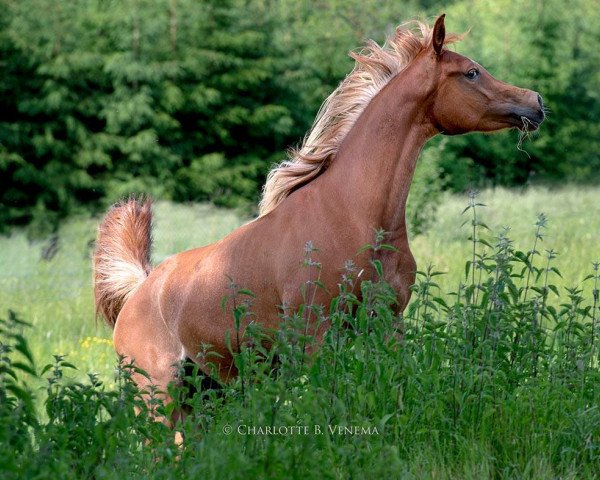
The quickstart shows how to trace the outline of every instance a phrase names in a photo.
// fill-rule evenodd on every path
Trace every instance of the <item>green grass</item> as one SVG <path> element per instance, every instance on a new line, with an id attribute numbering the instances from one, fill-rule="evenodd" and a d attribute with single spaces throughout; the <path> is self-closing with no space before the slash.
<path id="1" fill-rule="evenodd" d="M 600 470 L 600 430 L 598 348 L 597 310 L 593 310 L 593 279 L 584 280 L 600 255 L 597 236 L 600 231 L 600 189 L 570 187 L 563 190 L 485 191 L 477 199 L 489 207 L 477 208 L 477 216 L 491 228 L 489 233 L 479 226 L 476 237 L 486 239 L 492 247 L 476 244 L 478 266 L 475 283 L 465 276 L 465 262 L 471 260 L 473 244 L 469 239 L 473 209 L 463 214 L 467 197 L 445 196 L 436 221 L 425 235 L 414 238 L 411 244 L 421 271 L 430 263 L 447 275 L 420 275 L 405 320 L 405 336 L 399 345 L 391 333 L 397 325 L 388 306 L 394 297 L 383 282 L 365 286 L 363 303 L 355 302 L 348 287 L 332 317 L 333 328 L 316 358 L 307 360 L 292 339 L 303 316 L 287 317 L 283 334 L 273 349 L 282 361 L 275 374 L 269 371 L 273 353 L 245 350 L 235 358 L 245 373 L 226 388 L 221 398 L 210 393 L 190 399 L 194 412 L 182 428 L 186 433 L 186 448 L 180 452 L 172 445 L 170 432 L 132 412 L 136 396 L 122 377 L 114 383 L 115 362 L 108 328 L 93 321 L 89 245 L 97 220 L 75 219 L 62 226 L 58 254 L 50 261 L 39 260 L 44 244 L 29 244 L 21 233 L 0 240 L 0 312 L 12 308 L 35 327 L 26 333 L 38 366 L 50 362 L 52 353 L 66 354 L 81 372 L 77 375 L 61 360 L 45 374 L 48 391 L 37 395 L 37 403 L 48 395 L 47 412 L 38 426 L 27 408 L 0 409 L 0 446 L 15 472 L 35 476 L 112 478 L 118 476 L 170 478 L 174 475 L 187 477 L 282 478 L 297 477 L 362 478 L 375 476 L 413 478 L 597 478 Z M 157 206 L 155 259 L 218 239 L 243 221 L 234 213 L 200 205 L 178 206 L 160 202 Z M 378 427 L 377 435 L 324 435 L 274 436 L 223 434 L 225 426 L 310 425 L 356 425 Z M 535 221 L 540 211 L 550 218 L 536 256 L 526 255 L 534 243 Z M 561 279 L 552 272 L 545 282 L 545 248 L 559 252 L 552 264 L 563 274 Z M 107 389 L 86 382 L 74 385 L 69 378 L 83 379 L 86 371 L 98 372 Z M 534 291 L 524 268 L 533 257 L 533 270 L 541 275 Z M 513 244 L 495 238 L 502 225 L 510 225 Z M 0 404 L 3 383 L 15 384 L 0 371 Z M 446 295 L 461 284 L 460 297 Z M 26 440 L 28 431 L 35 431 L 35 440 Z M 579 284 L 581 290 L 566 290 Z"/>
<path id="2" fill-rule="evenodd" d="M 29 243 L 24 234 L 18 232 L 9 237 L 0 237 L 0 313 L 12 308 L 35 326 L 30 337 L 36 360 L 40 363 L 47 362 L 53 353 L 66 354 L 85 372 L 93 371 L 110 380 L 114 367 L 114 352 L 109 340 L 111 332 L 100 322 L 96 324 L 92 305 L 90 247 L 99 219 L 78 218 L 65 223 L 59 231 L 60 244 L 56 256 L 50 261 L 41 261 L 41 252 L 48 242 Z M 546 236 L 539 249 L 553 249 L 559 253 L 554 265 L 561 271 L 566 286 L 578 285 L 591 271 L 591 262 L 600 259 L 599 235 L 600 229 L 600 188 L 570 187 L 562 190 L 535 189 L 519 191 L 501 189 L 482 192 L 478 199 L 488 206 L 480 210 L 482 217 L 491 230 L 490 238 L 505 224 L 511 227 L 511 237 L 519 248 L 527 251 L 533 243 L 534 225 L 538 212 L 544 212 L 549 218 Z M 437 220 L 424 235 L 411 239 L 411 246 L 419 268 L 424 269 L 431 263 L 437 270 L 449 273 L 440 279 L 443 291 L 455 290 L 464 276 L 464 261 L 469 258 L 471 246 L 468 240 L 470 225 L 460 226 L 468 218 L 461 214 L 467 203 L 466 196 L 446 195 L 438 209 Z M 175 253 L 215 241 L 246 221 L 231 210 L 222 210 L 206 205 L 178 205 L 161 202 L 156 205 L 154 262 L 158 262 Z"/>
<path id="3" fill-rule="evenodd" d="M 72 362 L 76 363 L 82 372 L 96 372 L 111 384 L 115 365 L 115 355 L 111 339 L 111 332 L 102 321 L 96 322 L 92 298 L 91 243 L 95 238 L 95 230 L 100 219 L 77 218 L 64 223 L 59 232 L 59 247 L 55 256 L 49 261 L 42 260 L 41 253 L 48 245 L 48 241 L 30 243 L 23 232 L 18 232 L 9 237 L 0 237 L 0 312 L 4 313 L 10 308 L 16 310 L 22 318 L 33 324 L 34 328 L 29 336 L 36 363 L 43 365 L 52 359 L 53 354 L 67 355 Z M 174 205 L 162 202 L 155 205 L 154 260 L 160 261 L 175 253 L 211 242 L 227 234 L 242 223 L 235 211 L 217 209 L 207 205 Z"/>
<path id="4" fill-rule="evenodd" d="M 564 189 L 551 189 L 539 188 L 520 190 L 499 189 L 482 191 L 476 200 L 487 205 L 479 210 L 482 220 L 491 230 L 483 236 L 489 239 L 498 234 L 504 226 L 510 227 L 509 236 L 518 248 L 527 251 L 533 244 L 537 215 L 542 212 L 549 218 L 543 241 L 537 247 L 542 254 L 551 249 L 559 255 L 554 262 L 562 274 L 566 286 L 578 285 L 591 272 L 592 262 L 600 260 L 600 188 L 573 186 Z M 470 234 L 470 217 L 461 214 L 468 202 L 467 196 L 445 195 L 439 208 L 436 222 L 432 224 L 427 233 L 411 240 L 411 247 L 420 269 L 431 263 L 438 270 L 449 273 L 441 279 L 444 289 L 454 290 L 464 277 L 464 263 L 469 257 L 472 246 L 466 239 Z M 467 220 L 468 225 L 462 225 Z"/>

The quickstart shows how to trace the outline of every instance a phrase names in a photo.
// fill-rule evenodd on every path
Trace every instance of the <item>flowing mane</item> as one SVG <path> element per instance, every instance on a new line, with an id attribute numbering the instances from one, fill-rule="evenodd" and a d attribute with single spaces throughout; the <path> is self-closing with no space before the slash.
<path id="1" fill-rule="evenodd" d="M 350 52 L 350 56 L 356 61 L 354 68 L 324 102 L 320 108 L 312 127 L 305 137 L 300 147 L 290 151 L 289 157 L 271 170 L 268 175 L 259 207 L 261 217 L 275 208 L 291 193 L 320 175 L 334 159 L 342 142 L 370 101 L 393 78 L 398 74 L 416 57 L 418 53 L 429 46 L 432 40 L 432 28 L 423 22 L 413 21 L 398 26 L 393 34 L 382 47 L 370 39 L 360 53 Z M 461 39 L 463 35 L 453 34 L 446 34 L 445 44 L 456 42 Z"/>

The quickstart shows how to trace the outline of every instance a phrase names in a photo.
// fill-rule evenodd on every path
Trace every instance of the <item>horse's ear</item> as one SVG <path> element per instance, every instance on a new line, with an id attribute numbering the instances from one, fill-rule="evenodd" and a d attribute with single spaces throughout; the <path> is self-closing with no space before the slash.
<path id="1" fill-rule="evenodd" d="M 445 26 L 444 22 L 445 18 L 445 14 L 441 14 L 437 19 L 433 28 L 432 42 L 433 48 L 437 56 L 441 54 L 444 43 L 445 37 Z"/>

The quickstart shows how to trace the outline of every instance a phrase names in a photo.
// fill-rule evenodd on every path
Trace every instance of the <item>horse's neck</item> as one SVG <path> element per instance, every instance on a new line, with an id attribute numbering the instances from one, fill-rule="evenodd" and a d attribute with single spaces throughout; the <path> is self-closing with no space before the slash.
<path id="1" fill-rule="evenodd" d="M 426 120 L 425 107 L 407 92 L 400 93 L 386 87 L 369 104 L 342 144 L 337 156 L 323 176 L 323 192 L 356 224 L 383 229 L 391 234 L 391 240 L 406 237 L 405 207 L 418 156 L 425 141 L 433 135 L 433 128 Z"/>

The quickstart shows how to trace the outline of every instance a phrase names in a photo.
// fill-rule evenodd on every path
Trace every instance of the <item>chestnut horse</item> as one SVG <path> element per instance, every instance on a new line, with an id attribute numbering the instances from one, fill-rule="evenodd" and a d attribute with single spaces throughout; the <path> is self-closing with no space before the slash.
<path id="1" fill-rule="evenodd" d="M 303 300 L 300 287 L 308 275 L 303 263 L 305 243 L 310 240 L 318 249 L 317 258 L 322 264 L 320 279 L 325 288 L 318 289 L 313 303 L 326 305 L 337 290 L 345 262 L 350 258 L 363 273 L 360 282 L 373 277 L 370 253 L 356 253 L 374 238 L 374 229 L 383 228 L 388 234 L 385 241 L 397 248 L 380 254 L 386 278 L 397 293 L 399 312 L 407 305 L 417 269 L 407 238 L 405 207 L 418 155 L 425 142 L 438 133 L 452 135 L 475 131 L 488 132 L 513 127 L 528 130 L 536 129 L 545 117 L 541 97 L 534 91 L 518 88 L 495 79 L 477 63 L 443 47 L 460 39 L 459 35 L 445 33 L 443 14 L 432 28 L 416 21 L 399 27 L 383 47 L 371 41 L 360 54 L 351 54 L 357 65 L 326 100 L 303 144 L 269 174 L 261 203 L 260 216 L 215 243 L 174 255 L 153 269 L 150 262 L 151 202 L 133 199 L 117 204 L 109 211 L 99 229 L 94 260 L 94 285 L 96 308 L 114 330 L 114 349 L 149 374 L 149 378 L 134 373 L 134 379 L 142 389 L 153 385 L 165 393 L 168 382 L 177 381 L 178 363 L 187 358 L 194 360 L 209 375 L 208 366 L 197 356 L 203 343 L 220 355 L 213 358 L 222 381 L 237 373 L 225 338 L 230 337 L 233 349 L 238 349 L 230 305 L 223 311 L 220 300 L 230 294 L 230 280 L 256 294 L 252 304 L 253 320 L 275 330 L 281 320 L 281 306 L 297 307 Z M 314 322 L 317 343 L 328 326 Z"/>

